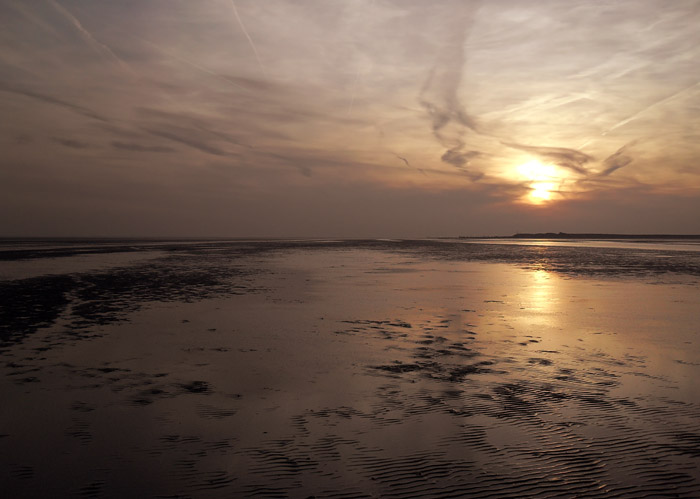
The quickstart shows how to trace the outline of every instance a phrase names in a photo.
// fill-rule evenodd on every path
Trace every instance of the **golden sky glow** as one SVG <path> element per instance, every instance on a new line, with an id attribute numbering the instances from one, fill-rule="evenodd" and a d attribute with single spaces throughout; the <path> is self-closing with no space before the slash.
<path id="1" fill-rule="evenodd" d="M 196 232 L 238 235 L 343 235 L 340 226 L 357 235 L 411 234 L 424 235 L 436 229 L 450 233 L 507 233 L 516 230 L 625 230 L 625 222 L 639 224 L 639 208 L 675 221 L 677 232 L 700 232 L 700 226 L 687 214 L 697 208 L 700 189 L 700 4 L 697 0 L 608 2 L 519 0 L 471 1 L 352 0 L 346 1 L 233 0 L 106 2 L 84 0 L 0 1 L 0 91 L 3 211 L 23 214 L 0 225 L 0 233 L 60 231 L 97 232 Z M 646 216 L 647 224 L 633 230 L 658 231 L 669 224 Z M 372 216 L 375 210 L 392 215 L 391 221 Z M 352 208 L 354 200 L 366 207 L 367 213 Z M 630 216 L 609 203 L 624 203 Z"/>

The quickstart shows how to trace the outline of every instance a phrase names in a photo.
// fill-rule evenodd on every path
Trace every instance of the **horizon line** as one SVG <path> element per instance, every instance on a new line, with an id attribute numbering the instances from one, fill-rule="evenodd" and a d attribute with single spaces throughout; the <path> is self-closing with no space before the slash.
<path id="1" fill-rule="evenodd" d="M 340 240 L 370 240 L 393 239 L 409 240 L 424 239 L 637 239 L 646 238 L 669 239 L 700 239 L 700 234 L 636 233 L 598 233 L 588 232 L 584 233 L 544 232 L 523 233 L 519 232 L 511 235 L 431 235 L 420 237 L 388 236 L 252 236 L 184 236 L 180 235 L 164 236 L 139 236 L 135 235 L 113 236 L 93 235 L 79 236 L 75 235 L 55 236 L 26 236 L 12 235 L 8 236 L 0 235 L 0 241 L 24 240 L 47 241 L 56 241 L 61 240 L 72 241 L 107 240 L 120 241 L 136 240 L 145 241 L 213 241 L 219 240 L 234 241 L 265 240 L 315 240 L 319 239 Z"/>

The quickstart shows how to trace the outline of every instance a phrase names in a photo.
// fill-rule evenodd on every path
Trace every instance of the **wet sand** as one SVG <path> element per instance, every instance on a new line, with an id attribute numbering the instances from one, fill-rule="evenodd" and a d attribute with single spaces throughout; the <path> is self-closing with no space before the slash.
<path id="1" fill-rule="evenodd" d="M 103 251 L 28 249 L 0 252 L 0 390 L 3 402 L 0 412 L 0 488 L 14 497 L 633 497 L 700 497 L 700 339 L 700 254 L 692 252 L 615 248 L 509 246 L 442 241 L 365 241 L 361 242 L 241 242 L 111 245 Z"/>

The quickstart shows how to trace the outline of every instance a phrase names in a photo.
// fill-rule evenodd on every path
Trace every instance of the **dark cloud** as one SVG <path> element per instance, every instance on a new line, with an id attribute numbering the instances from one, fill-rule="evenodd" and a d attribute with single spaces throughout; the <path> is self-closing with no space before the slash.
<path id="1" fill-rule="evenodd" d="M 234 83 L 241 87 L 254 92 L 279 92 L 285 89 L 285 87 L 278 83 L 263 79 L 225 74 L 227 75 L 222 75 L 229 81 Z"/>
<path id="2" fill-rule="evenodd" d="M 478 151 L 463 151 L 466 146 L 463 137 L 468 130 L 478 132 L 476 120 L 467 113 L 459 97 L 459 93 L 465 61 L 464 46 L 474 18 L 478 4 L 472 3 L 454 2 L 448 4 L 450 8 L 441 10 L 443 17 L 440 21 L 445 27 L 445 38 L 432 68 L 419 96 L 419 103 L 426 111 L 431 121 L 432 132 L 440 144 L 447 149 L 441 158 L 444 162 L 463 169 L 468 165 L 469 159 L 478 155 Z"/>
<path id="3" fill-rule="evenodd" d="M 166 139 L 212 155 L 221 156 L 225 156 L 226 154 L 223 150 L 204 141 L 189 133 L 188 129 L 173 127 L 168 127 L 167 129 L 149 128 L 144 127 L 144 131 L 145 131 L 154 136 Z"/>
<path id="4" fill-rule="evenodd" d="M 23 145 L 28 144 L 33 142 L 34 140 L 30 135 L 26 134 L 18 134 L 17 136 L 16 134 L 14 141 L 15 145 Z"/>
<path id="5" fill-rule="evenodd" d="M 463 110 L 456 96 L 452 96 L 446 95 L 442 105 L 421 98 L 419 102 L 424 107 L 432 121 L 432 130 L 436 137 L 442 142 L 450 140 L 450 137 L 442 130 L 452 122 L 463 127 L 476 131 L 476 121 Z M 432 74 L 428 79 L 429 83 L 433 78 Z M 430 87 L 430 83 L 426 86 Z"/>
<path id="6" fill-rule="evenodd" d="M 75 104 L 65 100 L 27 89 L 13 87 L 6 84 L 0 83 L 0 91 L 16 94 L 41 102 L 50 104 L 64 108 L 89 118 L 103 122 L 108 122 L 110 120 L 83 106 Z"/>
<path id="7" fill-rule="evenodd" d="M 224 126 L 230 127 L 238 125 L 235 123 L 217 123 L 215 120 L 203 118 L 186 113 L 169 112 L 145 107 L 141 107 L 136 109 L 139 116 L 152 123 L 154 123 L 157 128 L 166 129 L 168 134 L 171 134 L 171 130 L 183 131 L 184 129 L 188 136 L 193 137 L 197 137 L 200 142 L 204 142 L 213 138 L 221 140 L 237 146 L 251 147 L 238 138 L 227 131 L 223 132 L 216 128 Z M 206 152 L 213 148 L 206 146 L 203 150 Z M 149 127 L 154 128 L 149 123 Z M 164 137 L 171 139 L 173 137 Z"/>
<path id="8" fill-rule="evenodd" d="M 408 160 L 408 159 L 398 154 L 394 153 L 394 154 L 397 158 L 405 163 L 407 167 L 412 168 L 412 166 Z M 420 168 L 416 168 L 419 172 L 425 175 L 425 171 L 424 170 Z"/>
<path id="9" fill-rule="evenodd" d="M 111 144 L 113 148 L 137 152 L 171 152 L 175 150 L 168 147 L 148 145 L 143 145 L 135 143 L 129 143 L 116 141 L 112 141 Z"/>
<path id="10" fill-rule="evenodd" d="M 142 138 L 143 133 L 124 126 L 120 126 L 113 123 L 96 123 L 92 126 L 100 132 L 107 132 L 108 134 L 132 140 L 138 140 Z"/>
<path id="11" fill-rule="evenodd" d="M 514 143 L 510 143 L 502 142 L 506 146 L 528 152 L 541 158 L 552 162 L 561 167 L 566 168 L 582 175 L 587 175 L 589 171 L 583 166 L 595 158 L 582 152 L 574 149 L 554 147 L 530 146 Z"/>
<path id="12" fill-rule="evenodd" d="M 627 155 L 626 152 L 629 148 L 635 145 L 636 141 L 629 143 L 622 147 L 603 161 L 604 170 L 598 175 L 603 176 L 607 176 L 619 169 L 626 166 L 633 161 L 632 157 Z"/>
<path id="13" fill-rule="evenodd" d="M 397 154 L 395 154 L 396 157 L 402 161 L 410 168 L 411 166 L 408 160 L 404 157 Z"/>
<path id="14" fill-rule="evenodd" d="M 462 168 L 469 164 L 469 161 L 473 158 L 478 157 L 482 155 L 482 153 L 475 151 L 468 151 L 462 152 L 462 147 L 457 148 L 448 150 L 442 155 L 441 160 L 449 164 L 451 164 L 459 168 Z"/>
<path id="15" fill-rule="evenodd" d="M 80 149 L 84 149 L 89 147 L 88 144 L 71 139 L 69 139 L 54 137 L 53 140 L 57 143 L 64 146 L 69 148 Z"/>

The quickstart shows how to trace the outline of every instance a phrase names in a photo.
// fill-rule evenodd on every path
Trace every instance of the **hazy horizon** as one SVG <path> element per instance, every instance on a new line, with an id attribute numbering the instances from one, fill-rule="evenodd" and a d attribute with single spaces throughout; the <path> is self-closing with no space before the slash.
<path id="1" fill-rule="evenodd" d="M 515 1 L 438 1 L 357 0 L 342 2 L 269 0 L 135 1 L 108 3 L 80 0 L 0 1 L 0 109 L 6 118 L 0 125 L 0 237 L 92 237 L 403 238 L 505 235 L 542 232 L 645 234 L 700 234 L 700 64 L 700 1 L 663 2 L 658 0 L 603 2 Z"/>

